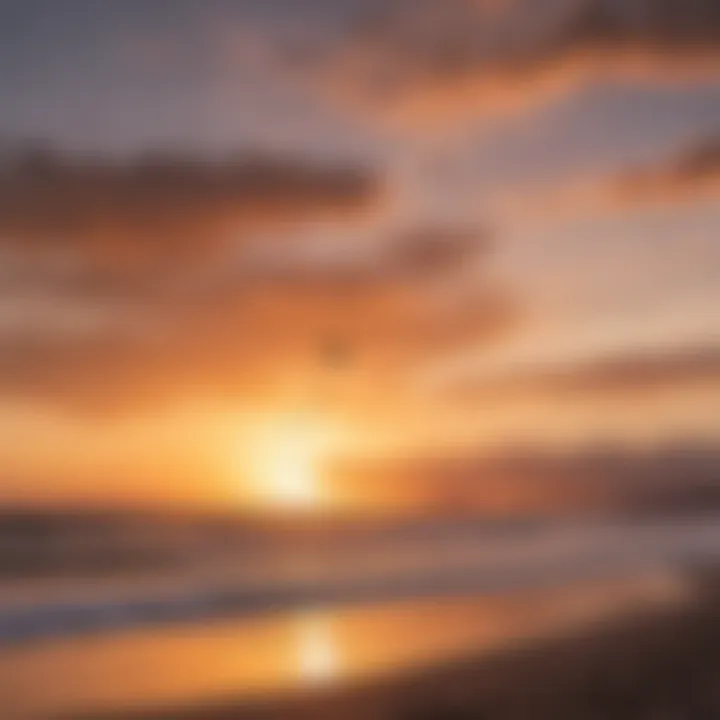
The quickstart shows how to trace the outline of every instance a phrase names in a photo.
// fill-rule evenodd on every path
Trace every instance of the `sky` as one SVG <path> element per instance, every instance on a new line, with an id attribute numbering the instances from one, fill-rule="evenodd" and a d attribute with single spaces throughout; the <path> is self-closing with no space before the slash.
<path id="1" fill-rule="evenodd" d="M 61 0 L 0 0 L 0 469 L 0 500 L 247 504 L 272 456 L 297 457 L 298 435 L 305 454 L 352 458 L 483 454 L 514 444 L 571 449 L 606 443 L 660 447 L 677 442 L 717 443 L 720 436 L 720 10 L 715 0 L 215 0 Z"/>

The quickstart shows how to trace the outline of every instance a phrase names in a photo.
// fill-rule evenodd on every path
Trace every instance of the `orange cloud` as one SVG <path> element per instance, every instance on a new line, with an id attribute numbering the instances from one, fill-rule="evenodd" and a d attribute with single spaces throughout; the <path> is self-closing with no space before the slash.
<path id="1" fill-rule="evenodd" d="M 713 386 L 720 389 L 720 346 L 710 345 L 703 347 L 606 358 L 565 366 L 545 368 L 532 368 L 462 385 L 457 394 L 465 399 L 472 398 L 476 401 L 488 400 L 583 399 L 599 398 L 613 400 L 626 400 L 653 396 L 688 388 Z"/>
<path id="2" fill-rule="evenodd" d="M 614 182 L 614 191 L 619 200 L 633 203 L 658 200 L 663 201 L 678 198 L 694 197 L 703 194 L 713 194 L 720 193 L 720 138 L 711 138 L 679 153 L 662 164 L 632 172 Z"/>
<path id="3" fill-rule="evenodd" d="M 433 124 L 452 118 L 474 117 L 517 110 L 564 94 L 591 78 L 646 79 L 667 83 L 701 77 L 717 78 L 720 41 L 720 18 L 715 0 L 631 0 L 621 3 L 610 0 L 517 0 L 503 3 L 456 0 L 393 1 L 361 18 L 330 52 L 317 59 L 313 68 L 323 85 L 338 99 L 387 119 L 413 125 Z"/>

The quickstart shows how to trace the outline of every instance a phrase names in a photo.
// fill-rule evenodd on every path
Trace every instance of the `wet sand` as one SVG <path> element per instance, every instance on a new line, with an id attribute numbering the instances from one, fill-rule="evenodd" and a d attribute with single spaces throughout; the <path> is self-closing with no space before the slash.
<path id="1" fill-rule="evenodd" d="M 283 720 L 290 718 L 301 720 L 498 720 L 713 720 L 720 718 L 720 584 L 716 571 L 697 579 L 697 597 L 690 604 L 656 609 L 587 627 L 580 633 L 526 643 L 494 653 L 412 672 L 383 680 L 343 687 L 325 688 L 255 701 L 229 698 L 203 707 L 168 708 L 157 712 L 128 710 L 110 715 L 85 716 L 82 720 L 126 720 Z"/>

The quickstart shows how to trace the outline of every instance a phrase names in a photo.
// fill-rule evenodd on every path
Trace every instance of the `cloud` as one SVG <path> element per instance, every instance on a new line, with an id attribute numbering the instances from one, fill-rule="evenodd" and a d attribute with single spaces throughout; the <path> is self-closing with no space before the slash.
<path id="1" fill-rule="evenodd" d="M 346 400 L 365 395 L 369 399 L 400 392 L 410 369 L 439 353 L 482 341 L 490 342 L 514 327 L 516 318 L 505 299 L 490 292 L 467 308 L 438 307 L 413 288 L 364 282 L 349 286 L 333 282 L 323 285 L 299 280 L 282 284 L 258 282 L 250 289 L 238 288 L 216 293 L 183 295 L 168 303 L 139 304 L 119 323 L 98 324 L 84 331 L 57 327 L 58 319 L 53 317 L 54 329 L 7 332 L 0 335 L 0 387 L 5 398 L 30 399 L 74 410 L 132 411 L 185 398 L 222 402 L 263 403 L 308 393 L 310 387 L 342 381 Z M 328 359 L 327 347 L 340 346 L 343 358 L 340 368 Z"/>
<path id="2" fill-rule="evenodd" d="M 682 199 L 708 193 L 714 195 L 720 192 L 720 137 L 708 139 L 671 157 L 665 163 L 631 172 L 619 178 L 613 184 L 613 194 L 622 201 L 632 203 L 640 203 L 648 201 Z"/>
<path id="3" fill-rule="evenodd" d="M 388 238 L 371 252 L 359 257 L 347 256 L 333 262 L 283 265 L 279 268 L 250 269 L 240 284 L 231 276 L 225 289 L 213 287 L 207 297 L 210 303 L 220 304 L 221 312 L 239 313 L 255 338 L 265 337 L 275 352 L 284 347 L 283 358 L 312 355 L 327 338 L 339 339 L 352 351 L 358 364 L 378 372 L 406 372 L 409 366 L 446 350 L 453 344 L 490 339 L 513 326 L 516 319 L 515 303 L 504 293 L 482 279 L 482 268 L 488 261 L 490 246 L 486 229 L 428 227 L 413 229 Z M 466 277 L 462 273 L 470 267 L 475 270 Z"/>
<path id="4" fill-rule="evenodd" d="M 383 196 L 382 183 L 372 172 L 250 159 L 221 163 L 177 160 L 107 163 L 27 156 L 6 168 L 0 187 L 0 250 L 5 271 L 0 273 L 0 390 L 4 397 L 51 403 L 74 411 L 132 411 L 185 397 L 226 402 L 262 403 L 306 387 L 320 376 L 332 374 L 324 347 L 343 347 L 345 377 L 357 396 L 375 396 L 400 383 L 407 368 L 457 343 L 496 337 L 516 322 L 508 299 L 485 283 L 462 292 L 458 279 L 467 266 L 485 260 L 489 249 L 487 231 L 469 228 L 422 228 L 381 239 L 364 252 L 341 252 L 319 257 L 302 240 L 306 220 L 342 216 L 336 244 L 360 242 L 349 233 L 360 214 L 373 210 Z"/>
<path id="5" fill-rule="evenodd" d="M 248 235 L 261 229 L 277 228 L 315 218 L 340 217 L 373 209 L 385 194 L 378 176 L 362 167 L 327 167 L 290 159 L 243 156 L 220 163 L 158 154 L 128 162 L 112 162 L 96 158 L 70 158 L 45 151 L 27 151 L 6 157 L 0 169 L 0 236 L 4 245 L 15 244 L 27 252 L 35 246 L 41 254 L 59 248 L 62 252 L 79 254 L 85 261 L 112 267 L 192 263 L 221 249 L 241 244 Z"/>
<path id="6" fill-rule="evenodd" d="M 710 200 L 720 196 L 720 138 L 710 137 L 674 152 L 652 164 L 623 171 L 597 176 L 570 177 L 556 183 L 551 183 L 520 193 L 516 192 L 499 194 L 493 199 L 489 213 L 499 225 L 506 221 L 525 224 L 535 229 L 541 224 L 579 218 L 583 219 L 651 206 Z"/>
<path id="7" fill-rule="evenodd" d="M 357 488 L 358 494 L 369 487 L 380 497 L 393 488 L 401 502 L 408 503 L 407 496 L 426 507 L 468 512 L 472 510 L 505 514 L 549 512 L 592 513 L 609 511 L 678 517 L 682 513 L 696 518 L 698 511 L 709 511 L 720 506 L 720 453 L 717 444 L 665 444 L 633 450 L 622 444 L 592 443 L 581 447 L 558 449 L 536 444 L 502 445 L 451 456 L 441 454 L 413 456 L 390 460 L 357 462 L 339 469 L 345 482 Z"/>
<path id="8" fill-rule="evenodd" d="M 457 390 L 458 396 L 475 401 L 490 400 L 548 400 L 577 399 L 626 400 L 657 395 L 693 387 L 720 386 L 720 345 L 709 345 L 693 348 L 606 358 L 565 366 L 545 368 L 531 368 L 465 384 Z"/>
<path id="9" fill-rule="evenodd" d="M 401 236 L 392 249 L 387 265 L 401 274 L 413 276 L 434 276 L 452 273 L 465 265 L 472 263 L 479 253 L 483 254 L 487 247 L 488 236 L 486 231 L 469 228 L 435 228 L 429 227 L 413 231 Z"/>
<path id="10" fill-rule="evenodd" d="M 503 2 L 473 0 L 394 0 L 361 16 L 330 52 L 321 53 L 314 67 L 323 84 L 342 101 L 353 103 L 376 115 L 416 125 L 450 118 L 484 115 L 525 107 L 565 93 L 591 78 L 643 78 L 663 82 L 684 77 L 717 76 L 720 41 L 720 9 L 715 0 L 518 0 Z"/>

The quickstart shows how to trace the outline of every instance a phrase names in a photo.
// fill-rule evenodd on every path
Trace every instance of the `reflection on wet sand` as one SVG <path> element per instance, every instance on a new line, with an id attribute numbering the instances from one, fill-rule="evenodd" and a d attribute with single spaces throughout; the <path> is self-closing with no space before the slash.
<path id="1" fill-rule="evenodd" d="M 586 582 L 568 587 L 473 597 L 402 602 L 238 620 L 140 630 L 6 650 L 0 657 L 0 700 L 8 718 L 55 716 L 93 710 L 128 708 L 135 710 L 226 697 L 272 693 L 384 674 L 499 647 L 511 642 L 561 632 L 635 608 L 645 609 L 652 604 L 682 601 L 686 596 L 685 584 L 673 574 L 659 571 L 607 581 Z"/>
<path id="2" fill-rule="evenodd" d="M 300 679 L 310 685 L 329 683 L 342 672 L 341 655 L 336 636 L 333 630 L 332 617 L 328 614 L 311 614 L 298 617 L 297 659 Z"/>

